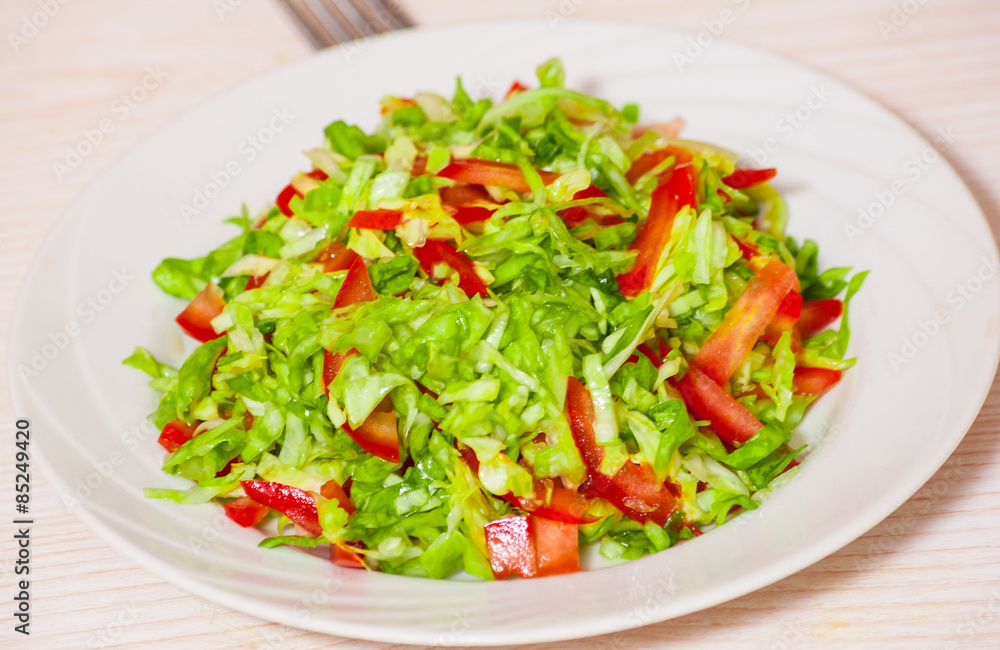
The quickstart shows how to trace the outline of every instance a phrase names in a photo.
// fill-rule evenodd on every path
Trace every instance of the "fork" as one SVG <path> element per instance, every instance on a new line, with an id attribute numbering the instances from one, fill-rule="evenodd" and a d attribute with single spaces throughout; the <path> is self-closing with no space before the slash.
<path id="1" fill-rule="evenodd" d="M 280 0 L 295 17 L 317 47 L 325 47 L 401 28 L 412 26 L 412 21 L 403 13 L 396 0 Z"/>

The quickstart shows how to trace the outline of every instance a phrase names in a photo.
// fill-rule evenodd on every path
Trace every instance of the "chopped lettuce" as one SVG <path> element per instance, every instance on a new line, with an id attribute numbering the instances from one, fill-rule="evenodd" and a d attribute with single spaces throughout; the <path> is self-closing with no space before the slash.
<path id="1" fill-rule="evenodd" d="M 402 575 L 443 578 L 458 571 L 493 579 L 486 526 L 502 516 L 525 514 L 560 489 L 584 493 L 592 522 L 578 526 L 580 541 L 598 543 L 605 557 L 626 560 L 662 550 L 747 508 L 792 477 L 801 448 L 790 448 L 791 432 L 816 396 L 796 394 L 796 368 L 850 368 L 848 305 L 867 275 L 844 267 L 820 271 L 817 244 L 784 238 L 787 211 L 779 193 L 768 184 L 734 190 L 722 180 L 734 171 L 734 157 L 711 145 L 667 138 L 653 129 L 632 129 L 640 111 L 567 89 L 562 62 L 553 58 L 537 67 L 537 87 L 515 89 L 501 101 L 473 98 L 458 80 L 451 100 L 431 92 L 382 100 L 382 122 L 371 132 L 338 119 L 324 128 L 322 145 L 305 153 L 319 173 L 292 177 L 288 205 L 230 219 L 241 233 L 200 258 L 165 258 L 153 272 L 153 281 L 168 295 L 192 301 L 209 282 L 221 288 L 225 306 L 215 314 L 196 304 L 188 315 L 215 337 L 195 347 L 175 370 L 140 347 L 123 363 L 149 374 L 151 387 L 163 393 L 152 421 L 165 431 L 163 471 L 193 481 L 188 489 L 149 489 L 146 496 L 182 503 L 223 502 L 244 496 L 241 480 L 276 482 L 317 506 L 310 528 L 275 506 L 278 533 L 260 545 L 339 546 L 363 557 L 366 567 Z M 725 442 L 706 420 L 696 420 L 675 387 L 767 260 L 780 260 L 794 269 L 806 301 L 845 296 L 841 325 L 800 342 L 794 331 L 758 340 L 723 386 L 763 427 L 744 444 Z M 654 190 L 688 164 L 699 200 L 679 208 L 659 235 L 650 210 Z M 617 480 L 653 481 L 676 501 L 673 509 L 642 516 L 642 496 L 621 488 Z M 594 421 L 580 424 L 566 408 L 568 379 L 581 380 L 589 393 Z M 648 263 L 644 290 L 626 298 L 617 277 Z M 380 227 L 351 227 L 360 211 L 366 219 Z"/>

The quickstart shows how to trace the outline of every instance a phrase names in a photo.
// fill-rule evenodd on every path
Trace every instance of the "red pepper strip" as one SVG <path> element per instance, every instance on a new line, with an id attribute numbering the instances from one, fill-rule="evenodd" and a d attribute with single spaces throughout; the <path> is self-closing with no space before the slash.
<path id="1" fill-rule="evenodd" d="M 363 544 L 359 542 L 345 542 L 347 543 L 334 545 L 331 549 L 331 562 L 336 565 L 346 568 L 359 569 L 363 569 L 367 568 L 364 560 L 364 556 L 353 549 L 358 548 L 364 548 Z"/>
<path id="2" fill-rule="evenodd" d="M 214 475 L 218 478 L 228 475 L 231 471 L 233 464 L 237 462 L 240 457 L 236 456 L 228 461 L 226 465 Z"/>
<path id="3" fill-rule="evenodd" d="M 732 373 L 764 332 L 769 322 L 774 318 L 779 306 L 789 291 L 797 289 L 797 279 L 794 270 L 778 260 L 770 260 L 747 284 L 744 291 L 726 315 L 717 329 L 712 333 L 692 360 L 691 365 L 697 367 L 720 385 L 728 380 Z"/>
<path id="4" fill-rule="evenodd" d="M 316 503 L 313 497 L 301 489 L 279 483 L 267 481 L 245 480 L 240 483 L 248 497 L 260 504 L 281 512 L 312 535 L 319 536 L 322 532 L 318 519 L 318 513 Z"/>
<path id="5" fill-rule="evenodd" d="M 842 315 L 843 305 L 839 299 L 826 299 L 824 300 L 805 300 L 802 304 L 800 317 L 797 326 L 802 337 L 808 338 L 825 329 Z"/>
<path id="6" fill-rule="evenodd" d="M 775 177 L 777 169 L 771 168 L 765 169 L 740 169 L 736 170 L 731 174 L 721 179 L 722 182 L 729 187 L 738 190 L 748 188 L 766 182 Z"/>
<path id="7" fill-rule="evenodd" d="M 685 166 L 674 170 L 672 174 L 653 191 L 649 213 L 629 249 L 638 251 L 635 266 L 628 272 L 618 276 L 618 281 L 623 294 L 627 298 L 632 298 L 650 287 L 655 277 L 656 270 L 665 247 L 669 242 L 675 215 L 684 206 L 694 207 L 696 203 L 696 195 L 692 166 Z"/>
<path id="8" fill-rule="evenodd" d="M 379 230 L 386 230 L 393 229 L 400 225 L 402 218 L 402 211 L 398 210 L 376 209 L 374 210 L 362 210 L 355 213 L 348 222 L 346 226 L 355 228 Z"/>
<path id="9" fill-rule="evenodd" d="M 438 177 L 451 179 L 457 181 L 480 185 L 488 185 L 505 187 L 520 192 L 528 192 L 530 188 L 520 168 L 516 165 L 477 159 L 454 160 L 438 173 Z M 547 185 L 553 182 L 560 175 L 556 173 L 538 170 L 543 183 Z"/>
<path id="10" fill-rule="evenodd" d="M 339 483 L 333 479 L 323 484 L 321 488 L 321 495 L 326 498 L 332 500 L 337 500 L 341 508 L 349 515 L 354 514 L 355 508 L 353 503 Z"/>
<path id="11" fill-rule="evenodd" d="M 530 578 L 536 576 L 537 566 L 533 522 L 529 516 L 509 516 L 489 522 L 485 525 L 485 534 L 490 565 L 496 579 L 501 579 L 515 574 L 523 578 Z"/>
<path id="12" fill-rule="evenodd" d="M 586 220 L 590 219 L 603 226 L 614 225 L 624 223 L 624 219 L 616 215 L 599 216 L 591 212 L 587 206 L 580 205 L 561 210 L 558 214 L 570 228 L 574 227 Z M 606 193 L 592 184 L 586 188 L 575 193 L 572 200 L 580 200 L 588 198 L 596 198 L 607 197 Z"/>
<path id="13" fill-rule="evenodd" d="M 351 427 L 345 422 L 343 428 L 348 434 L 361 448 L 375 456 L 392 463 L 397 463 L 401 460 L 395 412 L 373 411 L 360 426 L 355 429 Z"/>
<path id="14" fill-rule="evenodd" d="M 376 294 L 373 287 L 363 258 L 357 257 L 352 263 L 334 301 L 334 308 L 339 308 L 360 302 L 367 302 L 375 300 Z"/>
<path id="15" fill-rule="evenodd" d="M 294 214 L 289 205 L 292 198 L 300 195 L 291 184 L 290 184 L 283 188 L 276 198 L 275 203 L 279 210 L 284 216 L 289 217 L 293 216 Z"/>
<path id="16" fill-rule="evenodd" d="M 692 155 L 690 151 L 679 147 L 671 146 L 666 147 L 642 154 L 639 158 L 634 161 L 626 174 L 626 180 L 633 185 L 643 176 L 665 160 L 671 156 L 675 156 L 675 168 L 680 167 L 692 161 Z"/>
<path id="17" fill-rule="evenodd" d="M 533 496 L 518 497 L 509 492 L 500 497 L 522 510 L 542 518 L 570 524 L 592 523 L 598 518 L 584 514 L 590 505 L 587 499 L 575 491 L 559 487 L 552 488 L 551 493 L 544 481 L 536 480 L 533 485 Z M 474 450 L 468 447 L 459 448 L 457 439 L 454 444 L 463 460 L 473 473 L 478 475 L 480 464 Z M 551 496 L 547 502 L 546 496 Z"/>
<path id="18" fill-rule="evenodd" d="M 296 196 L 302 197 L 302 194 L 290 183 L 280 192 L 276 199 L 275 203 L 281 213 L 287 217 L 293 216 L 294 214 L 290 207 L 290 201 Z M 323 181 L 328 179 L 327 174 L 320 169 L 315 169 L 305 174 L 318 181 Z"/>
<path id="19" fill-rule="evenodd" d="M 776 345 L 781 336 L 786 332 L 793 330 L 800 316 L 802 304 L 802 297 L 798 292 L 790 291 L 780 303 L 775 315 L 766 327 L 761 339 L 772 345 Z"/>
<path id="20" fill-rule="evenodd" d="M 538 577 L 580 572 L 578 530 L 577 525 L 544 519 L 534 516 L 532 523 L 534 528 L 537 569 L 536 574 Z"/>
<path id="21" fill-rule="evenodd" d="M 456 438 L 454 445 L 465 463 L 471 470 L 473 474 L 478 474 L 480 464 L 474 450 L 468 447 L 459 448 L 458 441 Z"/>
<path id="22" fill-rule="evenodd" d="M 459 207 L 472 204 L 478 201 L 492 202 L 493 200 L 489 194 L 481 185 L 465 185 L 442 187 L 439 191 L 442 204 L 448 206 L 455 207 Z"/>
<path id="23" fill-rule="evenodd" d="M 481 201 L 488 202 L 493 202 L 493 200 L 483 187 L 469 184 L 439 188 L 442 205 L 454 209 L 453 218 L 461 225 L 487 220 L 496 209 L 474 204 Z"/>
<path id="24" fill-rule="evenodd" d="M 210 282 L 202 289 L 188 305 L 175 319 L 184 332 L 193 338 L 203 343 L 221 337 L 225 333 L 216 333 L 211 324 L 212 319 L 221 314 L 226 304 L 222 290 L 217 286 Z"/>
<path id="25" fill-rule="evenodd" d="M 515 80 L 509 88 L 506 93 L 504 99 L 509 99 L 514 93 L 529 90 L 529 87 L 523 84 L 519 80 Z"/>
<path id="26" fill-rule="evenodd" d="M 659 368 L 665 361 L 670 349 L 662 339 L 657 339 L 658 348 L 658 352 L 654 352 L 647 343 L 643 343 L 637 346 L 636 350 L 648 358 L 655 367 Z"/>
<path id="27" fill-rule="evenodd" d="M 387 407 L 391 409 L 391 402 L 387 405 L 384 399 L 359 427 L 353 429 L 345 422 L 342 428 L 364 450 L 384 460 L 397 464 L 400 459 L 400 454 L 395 413 L 391 410 L 387 411 L 379 410 Z M 325 392 L 329 397 L 329 385 L 336 377 L 346 359 L 359 351 L 353 348 L 345 352 L 332 353 L 328 350 L 324 351 L 323 379 Z"/>
<path id="28" fill-rule="evenodd" d="M 256 289 L 262 286 L 266 280 L 269 274 L 269 272 L 261 276 L 250 276 L 244 289 L 245 291 L 250 290 Z"/>
<path id="29" fill-rule="evenodd" d="M 224 505 L 225 514 L 234 522 L 243 527 L 252 527 L 257 525 L 270 513 L 270 508 L 258 504 L 248 497 L 242 497 Z"/>
<path id="30" fill-rule="evenodd" d="M 628 516 L 642 523 L 651 520 L 663 526 L 675 508 L 675 497 L 663 483 L 657 481 L 654 470 L 647 464 L 637 465 L 629 461 L 611 478 L 599 473 L 599 467 L 604 454 L 603 448 L 597 444 L 593 426 L 594 417 L 592 400 L 589 391 L 572 375 L 567 382 L 567 413 L 574 441 L 579 450 L 588 469 L 588 484 L 583 496 L 604 498 L 612 503 Z"/>
<path id="31" fill-rule="evenodd" d="M 353 354 L 358 352 L 353 348 L 345 352 L 332 353 L 328 350 L 324 350 L 323 380 L 324 384 L 324 392 L 329 396 L 329 385 L 339 372 L 346 359 Z"/>
<path id="32" fill-rule="evenodd" d="M 438 264 L 446 264 L 458 274 L 458 285 L 468 296 L 479 295 L 483 297 L 488 296 L 487 286 L 477 275 L 472 261 L 463 253 L 459 252 L 455 246 L 449 242 L 442 240 L 432 240 L 428 239 L 423 246 L 411 250 L 426 275 L 434 281 L 440 283 L 439 279 L 434 274 L 434 267 Z"/>
<path id="33" fill-rule="evenodd" d="M 173 452 L 193 437 L 194 428 L 183 421 L 179 419 L 175 419 L 164 426 L 158 438 L 159 444 L 169 452 Z"/>
<path id="34" fill-rule="evenodd" d="M 549 492 L 546 486 L 542 481 L 534 481 L 534 496 L 518 497 L 510 493 L 502 497 L 516 507 L 537 517 L 566 524 L 583 524 L 597 521 L 597 517 L 585 514 L 586 509 L 590 506 L 589 501 L 577 491 L 555 486 L 551 491 L 550 499 L 546 502 L 545 498 Z"/>
<path id="35" fill-rule="evenodd" d="M 463 225 L 488 220 L 496 210 L 480 206 L 461 206 L 455 208 L 455 212 L 452 216 L 458 223 Z"/>
<path id="36" fill-rule="evenodd" d="M 793 384 L 796 394 L 805 395 L 814 395 L 819 394 L 830 388 L 840 381 L 842 375 L 841 371 L 823 368 L 815 368 L 808 367 L 804 368 L 798 368 L 794 371 Z"/>
<path id="37" fill-rule="evenodd" d="M 314 262 L 323 264 L 325 273 L 329 273 L 348 269 L 351 265 L 359 256 L 352 250 L 347 248 L 343 243 L 337 242 L 333 242 L 317 254 L 313 261 Z"/>
<path id="38" fill-rule="evenodd" d="M 743 259 L 747 260 L 748 262 L 760 254 L 759 248 L 754 244 L 736 237 L 733 237 L 734 242 L 735 241 L 741 252 Z"/>
<path id="39" fill-rule="evenodd" d="M 745 442 L 754 436 L 763 426 L 746 408 L 739 403 L 710 377 L 695 366 L 691 366 L 683 378 L 675 384 L 688 408 L 697 419 L 710 421 L 712 429 L 726 442 L 731 445 Z"/>

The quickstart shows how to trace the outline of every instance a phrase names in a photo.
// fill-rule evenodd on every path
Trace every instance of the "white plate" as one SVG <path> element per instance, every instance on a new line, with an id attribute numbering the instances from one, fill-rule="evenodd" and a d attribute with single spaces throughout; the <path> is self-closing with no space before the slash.
<path id="1" fill-rule="evenodd" d="M 997 253 L 987 224 L 963 183 L 927 142 L 882 107 L 827 77 L 761 52 L 719 40 L 686 62 L 675 55 L 697 53 L 688 35 L 656 28 L 576 19 L 467 25 L 399 33 L 319 54 L 235 88 L 177 119 L 127 154 L 80 197 L 49 236 L 26 278 L 13 317 L 10 366 L 15 410 L 34 418 L 35 443 L 49 477 L 80 517 L 122 551 L 166 579 L 215 602 L 269 620 L 327 633 L 384 641 L 436 644 L 488 644 L 538 642 L 606 633 L 679 616 L 748 593 L 793 573 L 847 544 L 885 517 L 917 490 L 947 458 L 972 422 L 991 383 L 998 356 L 998 282 L 983 282 L 996 273 Z M 215 505 L 185 506 L 143 499 L 142 487 L 186 484 L 159 472 L 162 455 L 150 426 L 141 424 L 156 400 L 139 373 L 119 364 L 139 343 L 165 359 L 179 360 L 183 344 L 172 319 L 182 304 L 159 293 L 149 276 L 163 256 L 195 257 L 234 233 L 219 222 L 246 202 L 254 211 L 272 199 L 293 172 L 309 166 L 299 152 L 315 145 L 333 118 L 374 126 L 380 96 L 429 89 L 450 95 L 458 73 L 471 93 L 500 95 L 514 78 L 531 81 L 534 65 L 557 53 L 566 63 L 569 85 L 617 102 L 639 101 L 645 120 L 687 119 L 686 135 L 757 155 L 762 166 L 776 166 L 791 210 L 791 233 L 820 241 L 822 266 L 848 265 L 873 271 L 852 308 L 853 351 L 861 360 L 801 427 L 814 444 L 797 477 L 757 510 L 690 542 L 633 563 L 563 577 L 494 583 L 440 582 L 339 569 L 291 549 L 258 550 L 259 533 L 232 525 Z M 179 213 L 182 203 L 199 213 L 186 222 Z M 860 207 L 879 218 L 858 223 Z"/>

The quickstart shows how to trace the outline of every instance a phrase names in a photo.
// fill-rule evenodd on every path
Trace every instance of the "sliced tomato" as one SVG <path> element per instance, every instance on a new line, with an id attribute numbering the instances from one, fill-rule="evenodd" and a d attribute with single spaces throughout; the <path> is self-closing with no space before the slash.
<path id="1" fill-rule="evenodd" d="M 696 199 L 693 170 L 691 165 L 675 169 L 667 180 L 662 183 L 652 192 L 650 210 L 630 248 L 639 252 L 632 270 L 618 276 L 618 281 L 623 294 L 626 298 L 633 298 L 652 285 L 659 262 L 665 248 L 669 242 L 675 215 L 684 206 L 695 207 Z"/>
<path id="2" fill-rule="evenodd" d="M 377 296 L 373 287 L 363 258 L 357 257 L 352 263 L 334 301 L 334 308 L 339 308 L 360 302 L 367 302 L 375 300 Z"/>
<path id="3" fill-rule="evenodd" d="M 752 187 L 768 181 L 776 176 L 776 169 L 772 168 L 765 169 L 739 169 L 721 179 L 722 182 L 729 187 L 737 190 Z"/>
<path id="4" fill-rule="evenodd" d="M 244 480 L 240 482 L 247 496 L 255 502 L 280 512 L 311 534 L 317 536 L 322 533 L 318 518 L 318 512 L 315 500 L 310 494 L 298 488 L 275 482 L 267 481 Z"/>
<path id="5" fill-rule="evenodd" d="M 271 510 L 266 506 L 260 505 L 248 497 L 242 497 L 224 505 L 225 514 L 232 520 L 239 525 L 243 527 L 252 527 L 258 525 L 268 514 Z"/>
<path id="6" fill-rule="evenodd" d="M 345 423 L 343 427 L 350 437 L 364 450 L 382 459 L 392 463 L 398 463 L 400 459 L 400 452 L 395 412 L 387 412 L 373 411 L 360 426 L 355 429 Z"/>
<path id="7" fill-rule="evenodd" d="M 342 509 L 349 515 L 353 514 L 355 510 L 354 504 L 339 483 L 335 480 L 329 480 L 321 486 L 321 495 L 328 499 L 337 501 Z"/>
<path id="8" fill-rule="evenodd" d="M 445 264 L 458 274 L 458 286 L 469 296 L 478 295 L 484 297 L 488 296 L 487 286 L 480 277 L 476 274 L 474 265 L 471 259 L 463 253 L 459 252 L 455 246 L 448 241 L 428 239 L 423 246 L 411 250 L 426 275 L 434 281 L 441 282 L 434 274 L 434 267 L 439 264 Z"/>
<path id="9" fill-rule="evenodd" d="M 290 201 L 296 196 L 303 196 L 291 183 L 280 192 L 275 201 L 275 203 L 281 213 L 287 217 L 293 216 L 294 214 L 290 207 Z M 328 179 L 328 175 L 320 169 L 315 169 L 305 174 L 318 181 L 323 181 Z"/>
<path id="10" fill-rule="evenodd" d="M 573 524 L 560 522 L 534 516 L 532 522 L 534 529 L 537 568 L 536 575 L 538 577 L 571 573 L 580 571 L 578 527 Z"/>
<path id="11" fill-rule="evenodd" d="M 211 281 L 202 289 L 188 305 L 175 319 L 184 332 L 193 338 L 203 343 L 221 337 L 225 333 L 218 333 L 211 327 L 211 320 L 221 314 L 226 304 L 222 290 Z"/>
<path id="12" fill-rule="evenodd" d="M 528 192 L 530 188 L 519 166 L 511 164 L 478 159 L 466 159 L 464 160 L 454 160 L 437 174 L 438 177 L 451 179 L 456 181 L 480 185 L 488 185 L 504 187 L 519 192 Z M 538 170 L 543 183 L 547 185 L 553 182 L 560 175 L 556 173 Z"/>
<path id="13" fill-rule="evenodd" d="M 692 155 L 690 151 L 679 147 L 668 146 L 663 148 L 647 152 L 634 161 L 626 174 L 626 180 L 633 185 L 642 177 L 671 156 L 675 156 L 675 167 L 679 167 L 692 161 Z"/>
<path id="14" fill-rule="evenodd" d="M 609 501 L 630 517 L 640 522 L 653 521 L 660 525 L 664 524 L 675 508 L 674 494 L 661 482 L 657 481 L 654 470 L 647 464 L 638 465 L 627 461 L 613 477 L 608 477 L 600 473 L 599 468 L 604 455 L 604 449 L 597 444 L 593 426 L 594 414 L 591 396 L 587 388 L 571 375 L 567 382 L 566 409 L 573 437 L 588 470 L 588 485 L 583 491 L 584 496 L 600 497 Z"/>
<path id="15" fill-rule="evenodd" d="M 797 326 L 802 337 L 808 338 L 824 330 L 842 315 L 843 305 L 839 299 L 826 299 L 824 300 L 806 300 L 802 302 L 801 314 Z"/>
<path id="16" fill-rule="evenodd" d="M 776 259 L 772 259 L 748 282 L 744 291 L 730 309 L 719 326 L 708 338 L 692 360 L 691 365 L 697 367 L 720 385 L 728 380 L 732 373 L 761 336 L 774 317 L 780 305 L 789 292 L 799 287 L 794 270 Z"/>
<path id="17" fill-rule="evenodd" d="M 775 315 L 766 327 L 761 339 L 774 346 L 783 334 L 793 330 L 800 316 L 802 303 L 802 295 L 795 291 L 789 291 L 779 305 Z"/>
<path id="18" fill-rule="evenodd" d="M 175 419 L 164 426 L 158 438 L 159 444 L 169 452 L 173 452 L 193 437 L 194 428 L 183 421 L 179 419 Z"/>
<path id="19" fill-rule="evenodd" d="M 533 520 L 528 516 L 509 516 L 488 522 L 485 526 L 486 542 L 490 564 L 495 578 L 502 579 L 512 575 L 517 575 L 523 578 L 530 578 L 536 576 L 537 566 Z"/>
<path id="20" fill-rule="evenodd" d="M 842 375 L 841 371 L 831 369 L 806 367 L 795 369 L 793 377 L 793 384 L 796 394 L 809 395 L 819 394 L 830 388 L 840 381 Z"/>
<path id="21" fill-rule="evenodd" d="M 366 569 L 367 567 L 363 555 L 359 553 L 356 549 L 363 548 L 363 544 L 359 542 L 345 542 L 347 543 L 333 545 L 331 549 L 331 562 L 336 565 L 346 568 L 357 569 Z"/>
<path id="22" fill-rule="evenodd" d="M 356 252 L 346 247 L 343 243 L 337 242 L 333 242 L 318 253 L 312 261 L 323 264 L 323 272 L 328 273 L 349 269 L 352 263 L 359 257 Z"/>
<path id="23" fill-rule="evenodd" d="M 403 214 L 401 210 L 376 209 L 357 211 L 348 222 L 346 226 L 355 228 L 379 230 L 387 230 L 394 229 L 400 225 Z"/>
<path id="24" fill-rule="evenodd" d="M 691 366 L 683 378 L 675 384 L 689 410 L 698 420 L 708 420 L 712 429 L 717 433 L 720 438 L 731 445 L 745 442 L 754 436 L 763 426 L 744 406 L 739 403 L 710 377 L 695 366 Z"/>

